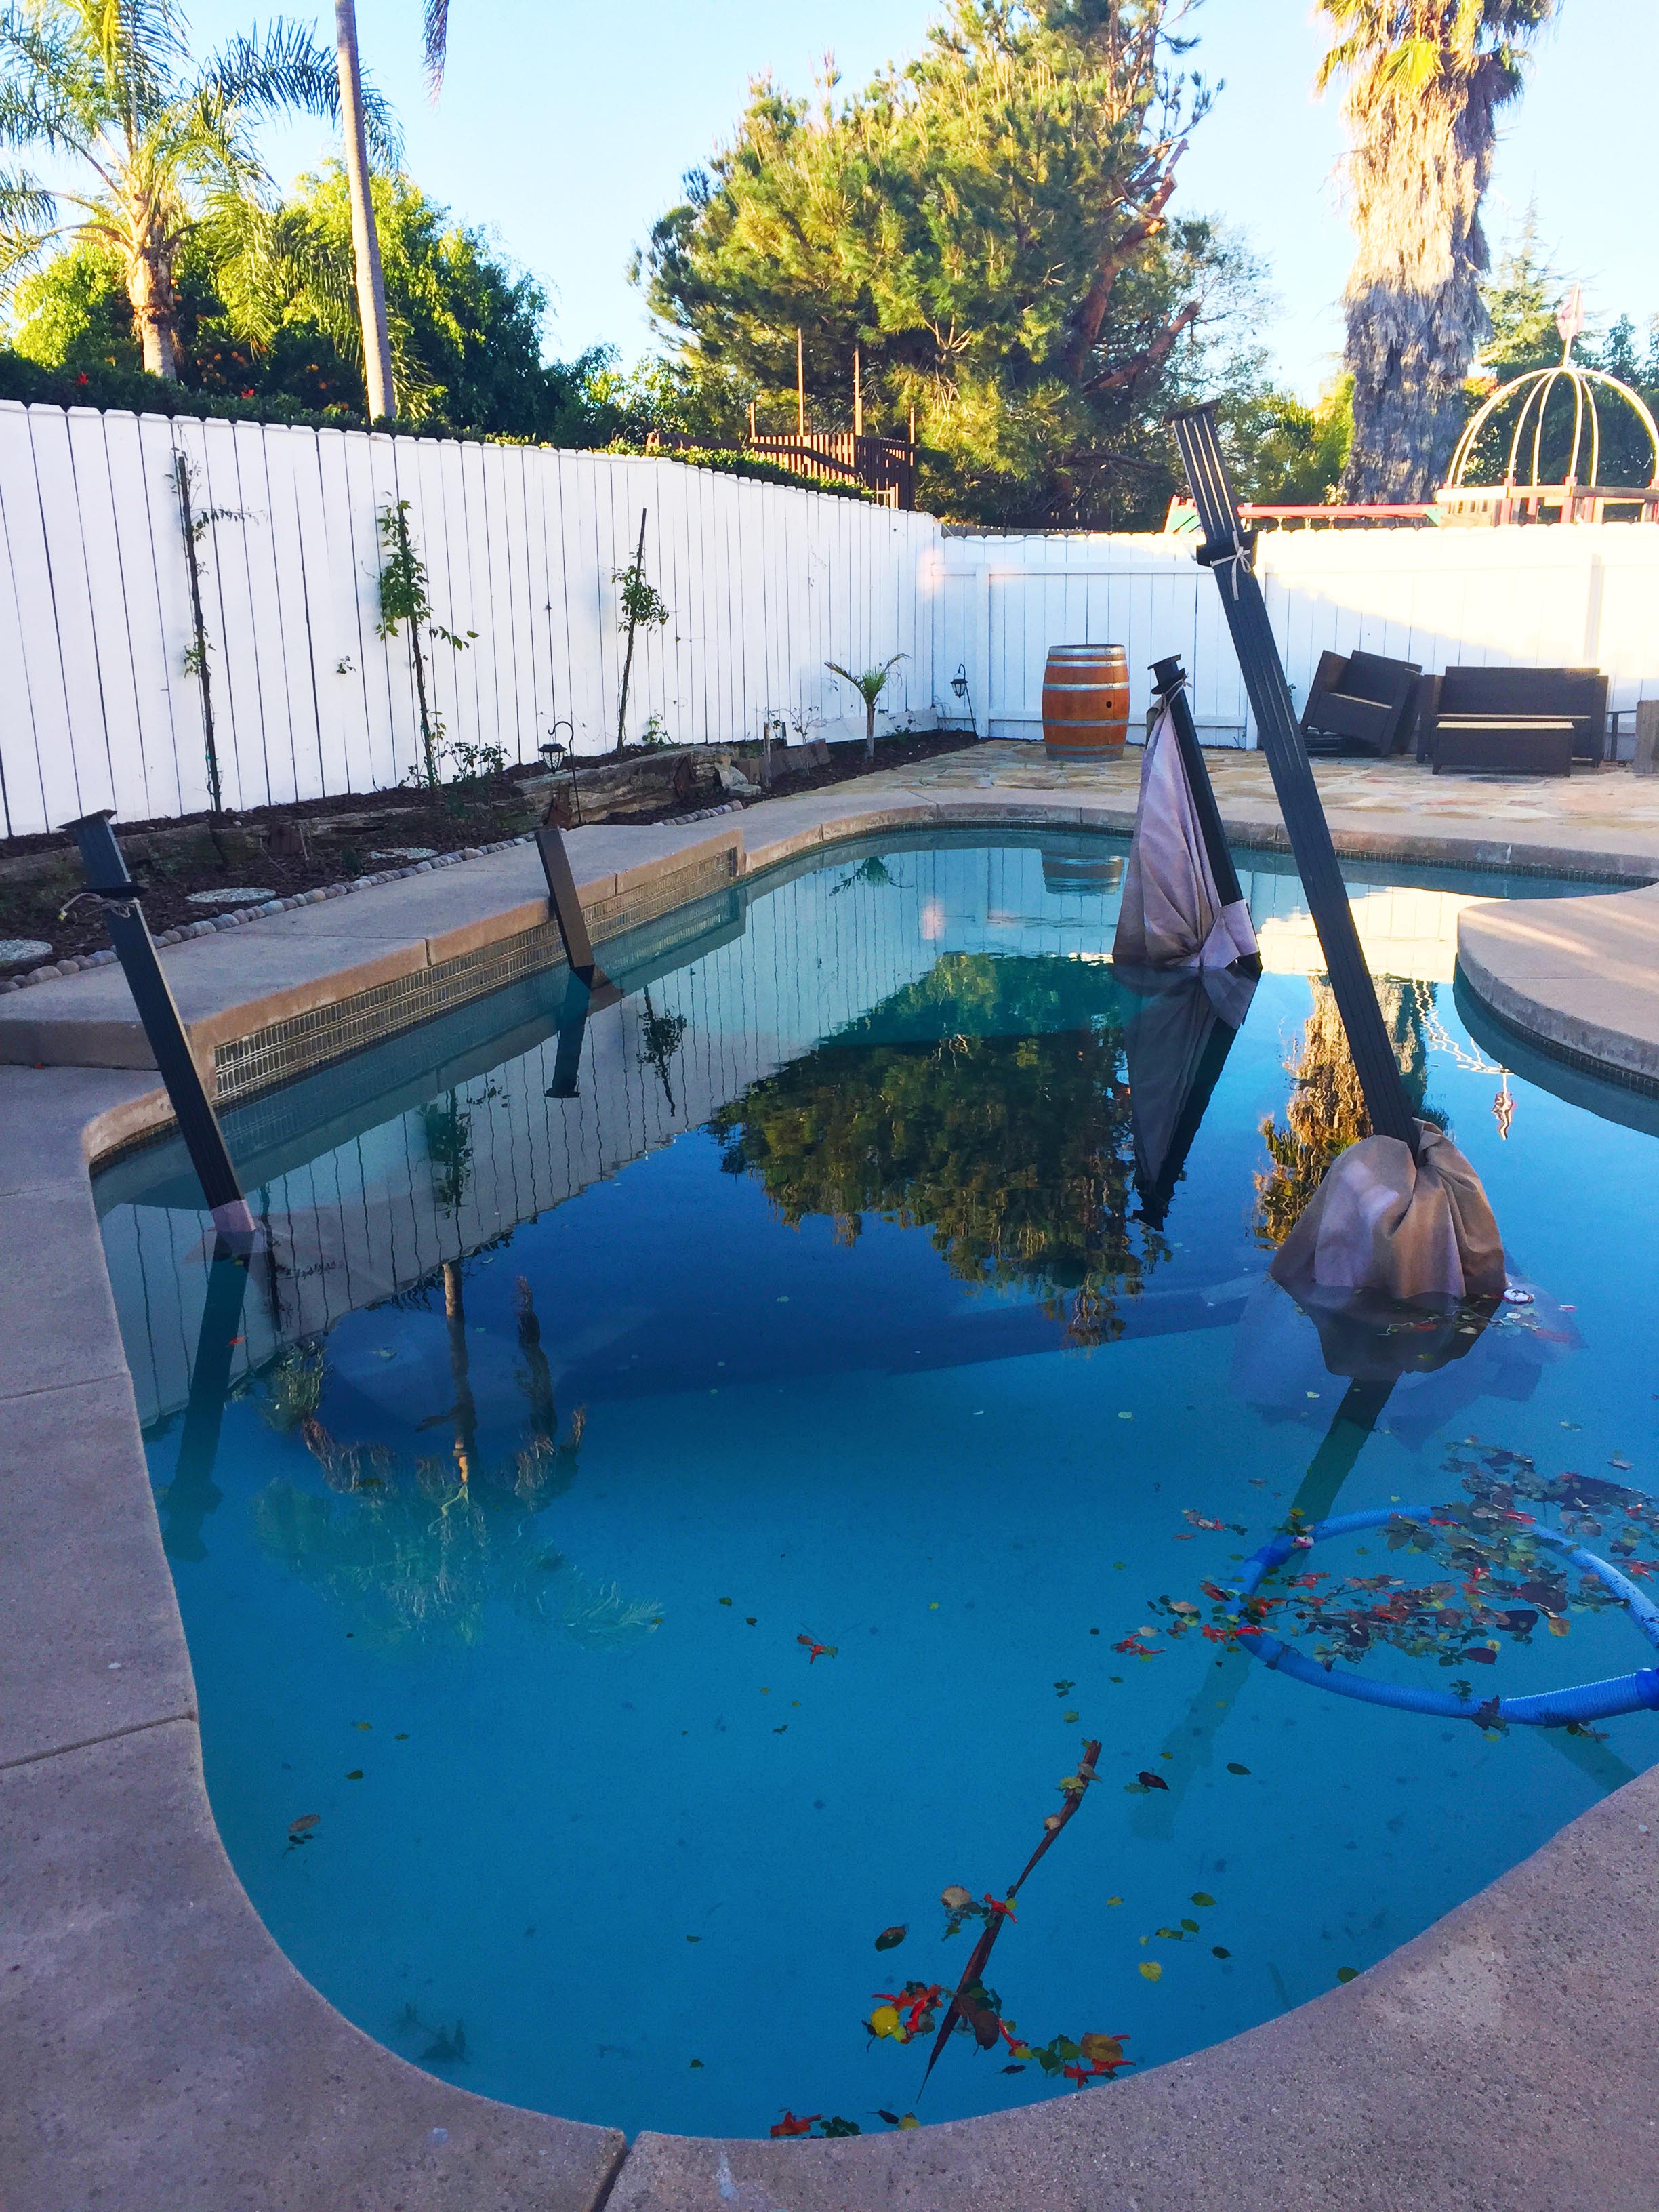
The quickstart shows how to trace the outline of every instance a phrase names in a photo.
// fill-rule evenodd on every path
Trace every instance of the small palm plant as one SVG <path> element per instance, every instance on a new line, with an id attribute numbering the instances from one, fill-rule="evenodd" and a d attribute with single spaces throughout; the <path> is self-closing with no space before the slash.
<path id="1" fill-rule="evenodd" d="M 853 686 L 864 702 L 866 717 L 866 759 L 874 760 L 876 717 L 879 700 L 888 684 L 891 672 L 897 663 L 909 656 L 899 652 L 878 667 L 855 674 L 838 664 L 825 662 L 826 667 Z"/>

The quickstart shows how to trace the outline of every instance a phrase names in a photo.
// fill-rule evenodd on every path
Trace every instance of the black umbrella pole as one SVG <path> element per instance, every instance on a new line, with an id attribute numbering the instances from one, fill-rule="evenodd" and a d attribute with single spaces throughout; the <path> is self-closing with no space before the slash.
<path id="1" fill-rule="evenodd" d="M 1243 894 L 1191 710 L 1187 676 L 1179 656 L 1170 656 L 1151 665 L 1157 694 L 1169 712 L 1219 898 L 1224 906 L 1243 902 Z M 1260 957 L 1239 964 L 1241 969 L 1260 974 Z"/>
<path id="2" fill-rule="evenodd" d="M 89 890 L 101 901 L 104 920 L 216 1230 L 226 1238 L 251 1246 L 258 1232 L 143 912 L 137 887 L 128 874 L 107 811 L 66 824 L 76 838 Z"/>
<path id="3" fill-rule="evenodd" d="M 1212 569 L 1265 754 L 1374 1132 L 1400 1139 L 1416 1154 L 1419 1127 L 1361 948 L 1328 826 L 1297 723 L 1263 598 L 1238 523 L 1237 505 L 1221 453 L 1212 404 L 1175 415 L 1173 430 L 1190 483 L 1204 539 L 1198 558 Z"/>
<path id="4" fill-rule="evenodd" d="M 562 833 L 556 824 L 544 823 L 536 830 L 536 837 L 554 916 L 558 927 L 571 973 L 596 992 L 609 980 L 596 962 Z"/>

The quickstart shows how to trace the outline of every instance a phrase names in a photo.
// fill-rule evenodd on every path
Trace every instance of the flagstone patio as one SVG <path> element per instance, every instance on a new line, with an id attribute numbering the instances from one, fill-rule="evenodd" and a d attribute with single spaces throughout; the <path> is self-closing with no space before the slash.
<path id="1" fill-rule="evenodd" d="M 1377 829 L 1396 826 L 1404 836 L 1498 835 L 1506 828 L 1529 837 L 1565 831 L 1580 849 L 1659 850 L 1659 779 L 1637 778 L 1628 766 L 1581 767 L 1568 779 L 1504 775 L 1438 776 L 1408 757 L 1385 759 L 1323 760 L 1315 763 L 1316 779 L 1334 829 L 1352 823 Z M 1076 794 L 1078 801 L 1133 807 L 1141 755 L 1133 748 L 1115 763 L 1089 764 L 1053 762 L 1036 743 L 994 739 L 899 770 L 884 771 L 860 781 L 861 791 L 993 791 Z M 1259 810 L 1264 821 L 1279 818 L 1267 764 L 1261 752 L 1209 748 L 1205 755 L 1224 817 L 1243 821 Z"/>

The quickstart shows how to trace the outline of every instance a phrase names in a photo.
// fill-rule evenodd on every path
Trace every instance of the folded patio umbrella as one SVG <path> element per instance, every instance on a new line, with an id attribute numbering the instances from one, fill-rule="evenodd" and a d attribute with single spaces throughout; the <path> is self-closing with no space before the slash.
<path id="1" fill-rule="evenodd" d="M 1507 1282 L 1503 1243 L 1489 1202 L 1474 1170 L 1443 1131 L 1428 1122 L 1419 1122 L 1418 1156 L 1400 1139 L 1375 1133 L 1348 1146 L 1328 1169 L 1318 1189 L 1270 1263 L 1273 1278 L 1299 1296 L 1304 1285 L 1318 1292 L 1370 1293 L 1390 1300 L 1459 1300 L 1500 1295 Z"/>
<path id="2" fill-rule="evenodd" d="M 1256 941 L 1247 904 L 1242 896 L 1224 903 L 1200 824 L 1187 769 L 1175 732 L 1173 708 L 1166 706 L 1147 741 L 1143 756 L 1136 823 L 1114 945 L 1114 962 L 1140 968 L 1224 969 L 1256 954 Z"/>
<path id="3" fill-rule="evenodd" d="M 1255 978 L 1218 969 L 1162 975 L 1120 969 L 1115 972 L 1134 989 L 1149 994 L 1126 1028 L 1125 1051 L 1131 1098 L 1132 1134 L 1141 1218 L 1152 1228 L 1161 1228 L 1189 1152 L 1254 992 Z"/>

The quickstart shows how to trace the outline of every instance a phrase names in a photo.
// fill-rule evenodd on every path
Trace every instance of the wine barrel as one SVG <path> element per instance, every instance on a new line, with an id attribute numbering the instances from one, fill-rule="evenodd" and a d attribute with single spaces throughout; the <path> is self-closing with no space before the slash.
<path id="1" fill-rule="evenodd" d="M 1129 690 L 1126 653 L 1121 647 L 1110 645 L 1060 645 L 1049 648 L 1042 691 L 1042 717 L 1045 746 L 1049 757 L 1058 760 L 1102 760 L 1121 757 L 1126 742 L 1129 712 Z"/>

